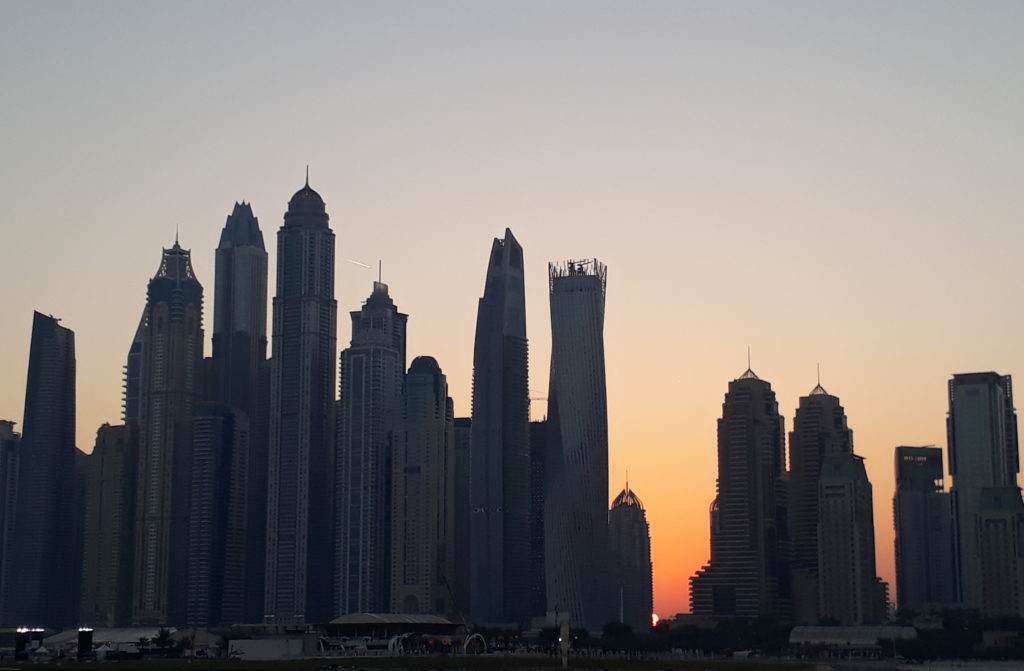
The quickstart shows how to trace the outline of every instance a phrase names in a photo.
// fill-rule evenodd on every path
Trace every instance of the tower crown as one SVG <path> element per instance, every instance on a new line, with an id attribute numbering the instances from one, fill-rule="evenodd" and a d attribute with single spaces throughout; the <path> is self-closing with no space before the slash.
<path id="1" fill-rule="evenodd" d="M 635 493 L 627 486 L 613 501 L 612 508 L 617 508 L 623 506 L 629 506 L 638 508 L 644 511 L 644 507 L 641 501 Z"/>
<path id="2" fill-rule="evenodd" d="M 293 195 L 288 204 L 288 214 L 326 214 L 325 203 L 320 194 L 310 187 L 307 176 L 306 184 Z"/>

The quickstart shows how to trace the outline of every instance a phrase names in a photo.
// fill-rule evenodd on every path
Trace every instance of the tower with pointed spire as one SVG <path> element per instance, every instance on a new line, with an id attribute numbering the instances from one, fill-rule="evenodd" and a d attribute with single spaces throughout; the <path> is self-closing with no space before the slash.
<path id="1" fill-rule="evenodd" d="M 717 496 L 711 507 L 711 560 L 690 579 L 691 606 L 693 614 L 724 617 L 786 616 L 789 610 L 788 587 L 788 552 L 785 467 L 784 426 L 772 386 L 757 376 L 749 365 L 747 370 L 729 384 L 718 426 L 718 467 Z"/>
<path id="2" fill-rule="evenodd" d="M 334 400 L 337 304 L 334 297 L 334 236 L 323 199 L 311 186 L 307 183 L 291 197 L 277 241 L 277 287 L 273 305 L 273 327 L 268 455 L 267 542 L 265 571 L 264 620 L 283 624 L 328 621 L 332 616 L 332 570 L 333 410 Z"/>
<path id="3" fill-rule="evenodd" d="M 642 634 L 651 626 L 653 611 L 653 565 L 651 559 L 650 531 L 645 509 L 640 499 L 631 489 L 627 478 L 625 487 L 613 501 L 609 514 L 609 538 L 614 590 L 613 597 L 618 622 L 629 625 L 635 633 Z"/>
<path id="4" fill-rule="evenodd" d="M 388 611 L 391 603 L 391 516 L 392 440 L 401 415 L 403 379 L 405 368 L 407 315 L 399 312 L 384 283 L 374 282 L 372 292 L 360 310 L 351 312 L 351 341 L 340 357 L 340 397 L 337 405 L 336 428 L 334 572 L 335 609 L 338 614 Z"/>
<path id="5" fill-rule="evenodd" d="M 158 270 L 149 283 L 145 310 L 136 340 L 139 344 L 139 408 L 140 438 L 138 458 L 132 621 L 137 624 L 181 623 L 185 618 L 185 596 L 187 580 L 189 511 L 192 439 L 192 412 L 201 395 L 201 372 L 203 357 L 203 289 L 192 268 L 190 253 L 177 242 L 169 249 L 164 249 Z"/>
<path id="6" fill-rule="evenodd" d="M 853 434 L 848 427 L 845 412 L 837 397 L 828 393 L 821 384 L 819 375 L 818 382 L 809 394 L 800 398 L 789 440 L 790 476 L 790 511 L 789 520 L 792 556 L 791 561 L 794 616 L 799 622 L 814 623 L 818 622 L 819 584 L 818 504 L 819 494 L 819 478 L 824 457 L 835 454 L 850 454 L 853 450 Z"/>

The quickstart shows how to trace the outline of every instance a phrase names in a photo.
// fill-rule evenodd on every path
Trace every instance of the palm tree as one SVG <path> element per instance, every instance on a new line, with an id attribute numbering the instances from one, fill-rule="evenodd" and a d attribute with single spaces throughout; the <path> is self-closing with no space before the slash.
<path id="1" fill-rule="evenodd" d="M 163 649 L 171 646 L 174 642 L 172 631 L 162 626 L 158 631 L 153 641 L 156 646 Z"/>
<path id="2" fill-rule="evenodd" d="M 145 636 L 140 636 L 137 640 L 140 653 L 144 654 L 146 646 L 150 643 L 150 639 Z"/>

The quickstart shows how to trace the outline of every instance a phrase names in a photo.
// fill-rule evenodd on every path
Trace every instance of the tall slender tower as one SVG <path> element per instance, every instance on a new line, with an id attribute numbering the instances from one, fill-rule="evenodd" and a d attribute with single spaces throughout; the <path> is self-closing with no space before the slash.
<path id="1" fill-rule="evenodd" d="M 26 624 L 60 627 L 75 623 L 78 615 L 73 589 L 77 583 L 75 556 L 67 545 L 75 532 L 74 522 L 76 473 L 75 468 L 76 366 L 74 332 L 60 325 L 58 319 L 34 312 L 22 435 L 15 544 L 13 549 L 16 568 L 10 577 L 14 596 L 8 603 L 10 610 Z"/>
<path id="2" fill-rule="evenodd" d="M 215 400 L 245 413 L 248 430 L 246 472 L 233 475 L 240 478 L 244 487 L 247 509 L 244 516 L 244 572 L 240 574 L 243 598 L 241 618 L 249 623 L 262 620 L 266 540 L 267 448 L 269 405 L 269 363 L 266 359 L 267 332 L 267 255 L 261 230 L 249 203 L 236 203 L 224 226 L 216 253 L 213 346 L 213 387 Z"/>
<path id="3" fill-rule="evenodd" d="M 629 487 L 627 482 L 626 486 L 614 500 L 609 515 L 609 531 L 615 591 L 613 597 L 617 615 L 616 620 L 631 626 L 635 633 L 645 633 L 652 624 L 653 606 L 653 565 L 651 559 L 650 531 L 645 509 L 641 501 Z"/>
<path id="4" fill-rule="evenodd" d="M 561 621 L 567 614 L 571 624 L 597 630 L 614 618 L 609 577 L 608 512 L 608 425 L 603 333 L 607 268 L 596 259 L 549 265 L 552 346 L 548 401 L 549 412 L 547 437 L 550 459 L 546 465 L 548 487 L 545 499 L 545 548 L 548 608 Z"/>
<path id="5" fill-rule="evenodd" d="M 171 249 L 164 249 L 158 271 L 149 283 L 140 340 L 139 403 L 140 437 L 137 484 L 134 571 L 133 620 L 136 624 L 171 624 L 184 622 L 187 578 L 188 536 L 192 442 L 192 411 L 200 397 L 204 339 L 202 324 L 203 290 L 193 271 L 189 251 L 182 249 L 176 239 Z"/>
<path id="6" fill-rule="evenodd" d="M 717 496 L 711 507 L 711 560 L 690 579 L 692 613 L 701 615 L 747 617 L 786 615 L 789 607 L 784 588 L 789 568 L 785 564 L 786 493 L 782 478 L 785 466 L 784 425 L 772 386 L 748 368 L 740 377 L 730 382 L 723 406 L 722 418 L 718 422 L 718 473 Z"/>
<path id="7" fill-rule="evenodd" d="M 350 346 L 340 356 L 340 397 L 337 415 L 337 459 L 335 467 L 335 556 L 334 579 L 336 611 L 340 614 L 388 611 L 391 597 L 391 519 L 392 435 L 401 416 L 402 384 L 405 368 L 407 315 L 399 312 L 389 294 L 387 284 L 374 282 L 372 293 L 359 311 L 351 312 L 352 334 Z"/>
<path id="8" fill-rule="evenodd" d="M 300 623 L 325 621 L 331 617 L 332 511 L 333 438 L 332 417 L 334 397 L 337 304 L 334 298 L 334 234 L 330 229 L 324 201 L 311 187 L 307 184 L 292 196 L 278 234 L 277 291 L 273 304 L 273 344 L 268 463 L 267 536 L 264 619 L 275 623 Z"/>
<path id="9" fill-rule="evenodd" d="M 529 579 L 530 456 L 529 441 L 528 343 L 526 335 L 523 251 L 510 230 L 506 229 L 504 239 L 494 239 L 490 253 L 483 298 L 479 299 L 474 354 L 472 417 L 471 543 L 471 614 L 477 622 L 524 622 L 531 616 L 529 593 L 523 587 Z"/>
<path id="10" fill-rule="evenodd" d="M 21 435 L 13 429 L 17 423 L 7 420 L 0 420 L 0 624 L 9 623 L 8 612 L 13 592 L 8 592 L 13 588 L 12 567 L 17 504 L 19 465 Z"/>
<path id="11" fill-rule="evenodd" d="M 900 446 L 895 449 L 896 490 L 894 498 L 895 544 L 897 602 L 900 609 L 922 610 L 929 607 L 949 606 L 956 603 L 954 573 L 952 518 L 950 512 L 950 494 L 943 489 L 943 460 L 941 448 Z"/>
<path id="12" fill-rule="evenodd" d="M 982 607 L 981 580 L 982 559 L 979 555 L 976 532 L 983 488 L 1016 487 L 1016 475 L 1019 470 L 1017 420 L 1013 402 L 1011 377 L 988 373 L 955 374 L 949 384 L 949 411 L 947 423 L 949 454 L 949 470 L 953 480 L 951 493 L 954 522 L 954 539 L 958 599 L 965 608 L 978 608 Z"/>
<path id="13" fill-rule="evenodd" d="M 390 612 L 409 614 L 451 614 L 454 576 L 454 426 L 452 401 L 448 394 L 446 379 L 435 358 L 421 355 L 412 362 L 405 380 L 404 403 L 399 434 L 395 441 L 392 477 L 391 547 L 391 587 Z"/>
<path id="14" fill-rule="evenodd" d="M 799 622 L 815 623 L 819 620 L 818 609 L 819 562 L 818 525 L 819 478 L 824 457 L 835 454 L 849 454 L 853 452 L 852 431 L 848 428 L 845 412 L 837 397 L 828 393 L 819 383 L 809 394 L 800 398 L 790 438 L 790 511 L 789 515 L 792 556 L 792 583 L 794 616 Z"/>

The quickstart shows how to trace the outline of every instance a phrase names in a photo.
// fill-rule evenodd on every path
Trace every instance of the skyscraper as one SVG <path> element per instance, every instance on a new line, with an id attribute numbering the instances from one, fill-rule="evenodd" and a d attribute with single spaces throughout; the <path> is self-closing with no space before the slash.
<path id="1" fill-rule="evenodd" d="M 597 630 L 613 618 L 609 578 L 608 511 L 608 426 L 603 332 L 607 268 L 595 259 L 549 265 L 552 345 L 548 400 L 548 450 L 551 458 L 546 462 L 548 486 L 545 497 L 545 548 L 548 609 L 561 621 L 567 614 L 572 625 Z"/>
<path id="2" fill-rule="evenodd" d="M 146 308 L 136 341 L 140 342 L 139 401 L 140 440 L 138 461 L 134 570 L 133 621 L 137 624 L 182 623 L 185 618 L 185 598 L 187 582 L 189 514 L 193 408 L 200 399 L 204 339 L 202 323 L 203 290 L 193 270 L 189 253 L 176 240 L 172 248 L 163 250 L 160 266 L 148 285 Z"/>
<path id="3" fill-rule="evenodd" d="M 372 293 L 359 311 L 351 312 L 352 334 L 350 346 L 340 356 L 340 395 L 337 414 L 337 459 L 335 467 L 335 554 L 334 581 L 336 610 L 339 614 L 388 611 L 391 603 L 391 517 L 392 437 L 402 411 L 402 385 L 405 368 L 407 315 L 400 313 L 389 295 L 386 283 L 374 282 Z"/>
<path id="4" fill-rule="evenodd" d="M 529 425 L 530 437 L 530 558 L 527 588 L 529 595 L 529 611 L 533 617 L 543 616 L 547 611 L 545 565 L 545 536 L 544 513 L 546 480 L 547 440 L 548 425 L 546 419 L 542 421 L 531 421 Z"/>
<path id="5" fill-rule="evenodd" d="M 129 425 L 112 426 L 106 423 L 98 429 L 94 449 L 87 458 L 82 576 L 82 593 L 79 623 L 99 627 L 122 627 L 130 625 L 132 616 L 133 557 L 134 546 L 137 464 L 139 441 L 138 427 Z"/>
<path id="6" fill-rule="evenodd" d="M 15 566 L 10 577 L 9 614 L 20 619 L 19 623 L 60 627 L 75 623 L 78 614 L 75 592 L 77 582 L 74 545 L 76 504 L 75 442 L 76 386 L 75 336 L 71 330 L 60 325 L 58 319 L 35 312 L 33 319 L 20 456 L 17 513 L 14 553 Z"/>
<path id="7" fill-rule="evenodd" d="M 614 500 L 609 515 L 609 527 L 610 547 L 613 565 L 614 600 L 617 614 L 616 620 L 628 625 L 637 633 L 645 633 L 652 624 L 653 606 L 653 569 L 649 526 L 643 504 L 626 482 L 626 486 Z"/>
<path id="8" fill-rule="evenodd" d="M 1019 470 L 1017 420 L 1013 402 L 1011 377 L 988 373 L 955 374 L 949 384 L 949 411 L 947 423 L 949 454 L 949 469 L 953 479 L 951 494 L 954 521 L 955 573 L 958 599 L 965 608 L 981 608 L 981 576 L 979 572 L 982 560 L 978 551 L 976 530 L 982 490 L 986 488 L 1016 486 L 1016 475 Z"/>
<path id="9" fill-rule="evenodd" d="M 452 584 L 454 580 L 454 429 L 452 400 L 448 396 L 446 379 L 435 359 L 427 355 L 414 359 L 405 378 L 404 403 L 399 432 L 396 437 L 392 472 L 391 551 L 391 589 L 390 612 L 410 614 L 452 614 Z"/>
<path id="10" fill-rule="evenodd" d="M 983 488 L 980 495 L 976 526 L 977 568 L 980 600 L 978 610 L 983 617 L 1024 616 L 1024 504 L 1019 486 Z"/>
<path id="11" fill-rule="evenodd" d="M 885 598 L 876 574 L 872 496 L 872 489 L 864 467 L 863 458 L 851 453 L 834 453 L 824 457 L 819 484 L 819 518 L 818 535 L 819 557 L 819 611 L 820 617 L 835 620 L 844 625 L 878 624 L 885 618 Z"/>
<path id="12" fill-rule="evenodd" d="M 453 613 L 459 620 L 464 622 L 470 600 L 470 563 L 471 559 L 470 546 L 471 542 L 470 523 L 471 515 L 470 498 L 472 421 L 470 417 L 454 418 L 454 448 L 453 465 L 454 471 L 453 498 L 454 514 L 453 547 L 454 576 L 452 585 L 453 597 Z"/>
<path id="13" fill-rule="evenodd" d="M 798 622 L 813 623 L 818 622 L 819 582 L 818 506 L 819 496 L 819 478 L 824 457 L 835 454 L 849 454 L 853 452 L 852 432 L 847 426 L 847 418 L 838 398 L 828 393 L 819 383 L 808 395 L 800 398 L 789 440 L 790 474 L 790 505 L 789 522 L 791 546 L 792 587 L 794 616 Z"/>
<path id="14" fill-rule="evenodd" d="M 266 540 L 267 449 L 269 405 L 269 364 L 266 359 L 267 257 L 262 233 L 249 203 L 236 203 L 224 226 L 216 252 L 213 345 L 213 379 L 208 386 L 213 388 L 215 400 L 245 413 L 248 425 L 247 472 L 235 475 L 241 477 L 247 488 L 244 539 L 245 557 L 242 613 L 236 616 L 249 623 L 262 620 Z"/>
<path id="15" fill-rule="evenodd" d="M 20 447 L 21 435 L 14 430 L 15 422 L 7 420 L 0 420 L 0 624 L 8 624 L 8 590 L 11 586 L 11 576 L 17 504 Z"/>
<path id="16" fill-rule="evenodd" d="M 306 181 L 306 185 L 292 196 L 277 238 L 277 291 L 273 304 L 273 344 L 268 462 L 267 539 L 264 618 L 270 622 L 293 623 L 327 621 L 331 616 L 332 537 L 333 423 L 337 306 L 334 296 L 334 239 L 323 199 Z"/>
<path id="17" fill-rule="evenodd" d="M 690 579 L 692 613 L 701 615 L 749 617 L 787 615 L 789 607 L 785 585 L 787 571 L 786 554 L 787 501 L 783 477 L 785 460 L 784 425 L 772 386 L 748 368 L 740 377 L 730 382 L 723 406 L 722 418 L 718 422 L 718 471 L 717 496 L 711 507 L 711 560 Z"/>
<path id="18" fill-rule="evenodd" d="M 510 230 L 506 229 L 504 239 L 494 239 L 490 253 L 483 298 L 479 299 L 474 352 L 473 395 L 471 509 L 471 568 L 472 616 L 478 622 L 525 622 L 531 614 L 528 593 L 523 587 L 529 577 L 530 471 L 529 436 L 528 344 L 526 335 L 523 251 Z"/>
<path id="19" fill-rule="evenodd" d="M 953 561 L 953 537 L 950 495 L 943 490 L 943 468 L 942 449 L 935 447 L 919 447 L 900 446 L 895 449 L 896 490 L 894 498 L 895 545 L 897 600 L 899 608 L 919 611 L 931 607 L 947 606 L 956 603 Z"/>
<path id="20" fill-rule="evenodd" d="M 248 504 L 249 419 L 245 413 L 231 406 L 220 404 L 202 404 L 196 408 L 193 421 L 193 451 L 191 485 L 191 506 L 188 561 L 189 579 L 187 587 L 187 623 L 192 626 L 225 626 L 243 621 L 245 589 L 247 582 L 246 540 Z"/>

